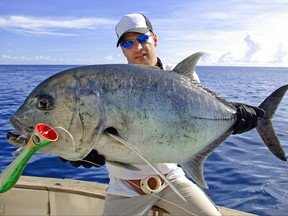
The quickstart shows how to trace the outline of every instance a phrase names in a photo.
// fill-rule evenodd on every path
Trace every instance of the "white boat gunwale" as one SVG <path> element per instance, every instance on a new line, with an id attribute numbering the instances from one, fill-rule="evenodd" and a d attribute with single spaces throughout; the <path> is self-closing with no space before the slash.
<path id="1" fill-rule="evenodd" d="M 10 190 L 0 195 L 0 216 L 13 215 L 80 215 L 101 215 L 106 193 L 107 184 L 104 184 L 80 180 L 51 178 L 28 176 L 21 176 L 15 186 Z M 251 216 L 252 214 L 218 206 L 220 211 L 223 216 L 227 215 L 231 216 L 235 215 Z M 166 216 L 170 215 L 165 210 L 155 207 L 150 211 L 150 215 Z"/>

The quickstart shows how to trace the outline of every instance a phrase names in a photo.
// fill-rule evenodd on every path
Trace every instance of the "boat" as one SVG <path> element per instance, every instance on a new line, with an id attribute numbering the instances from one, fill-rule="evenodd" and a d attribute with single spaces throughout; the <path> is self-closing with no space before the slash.
<path id="1" fill-rule="evenodd" d="M 102 215 L 102 211 L 106 192 L 107 184 L 98 183 L 71 179 L 63 179 L 27 176 L 21 176 L 17 183 L 16 183 L 12 189 L 4 193 L 0 194 L 0 215 L 6 216 L 27 215 L 31 216 L 35 215 L 40 216 L 58 216 L 70 215 L 68 216 L 81 215 Z M 218 207 L 223 216 L 254 216 L 252 214 L 219 206 Z M 148 216 L 168 216 L 171 215 L 164 210 L 157 207 L 153 207 Z"/>

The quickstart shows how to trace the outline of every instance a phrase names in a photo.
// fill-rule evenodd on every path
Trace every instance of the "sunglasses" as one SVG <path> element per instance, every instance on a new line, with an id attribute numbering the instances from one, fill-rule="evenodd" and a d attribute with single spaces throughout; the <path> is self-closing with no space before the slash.
<path id="1" fill-rule="evenodd" d="M 120 43 L 121 48 L 122 47 L 128 49 L 126 48 L 131 48 L 133 45 L 135 40 L 127 40 Z M 136 38 L 136 41 L 141 44 L 147 42 L 147 39 L 148 41 L 150 35 L 147 35 L 143 34 L 145 35 L 140 35 L 140 36 Z"/>

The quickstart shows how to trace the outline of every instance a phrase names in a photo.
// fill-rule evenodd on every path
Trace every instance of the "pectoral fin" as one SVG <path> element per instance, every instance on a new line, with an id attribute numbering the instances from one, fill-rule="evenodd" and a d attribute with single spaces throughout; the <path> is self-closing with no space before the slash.
<path id="1" fill-rule="evenodd" d="M 195 182 L 195 183 L 204 188 L 208 188 L 208 186 L 204 178 L 203 172 L 203 168 L 204 162 L 211 153 L 231 134 L 231 131 L 228 131 L 216 140 L 203 149 L 189 161 L 185 163 L 181 164 L 181 166 L 185 171 Z"/>

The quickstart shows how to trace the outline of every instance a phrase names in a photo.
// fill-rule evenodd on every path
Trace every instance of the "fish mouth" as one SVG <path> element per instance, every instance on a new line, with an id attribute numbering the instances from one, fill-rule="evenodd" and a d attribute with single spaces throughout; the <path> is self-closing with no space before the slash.
<path id="1" fill-rule="evenodd" d="M 7 133 L 6 138 L 9 143 L 16 146 L 23 146 L 23 144 L 27 143 L 30 138 L 34 128 L 33 126 L 28 127 L 23 124 L 18 120 L 14 117 L 13 116 L 10 118 L 10 122 L 12 126 L 17 130 L 15 131 L 11 131 Z"/>

